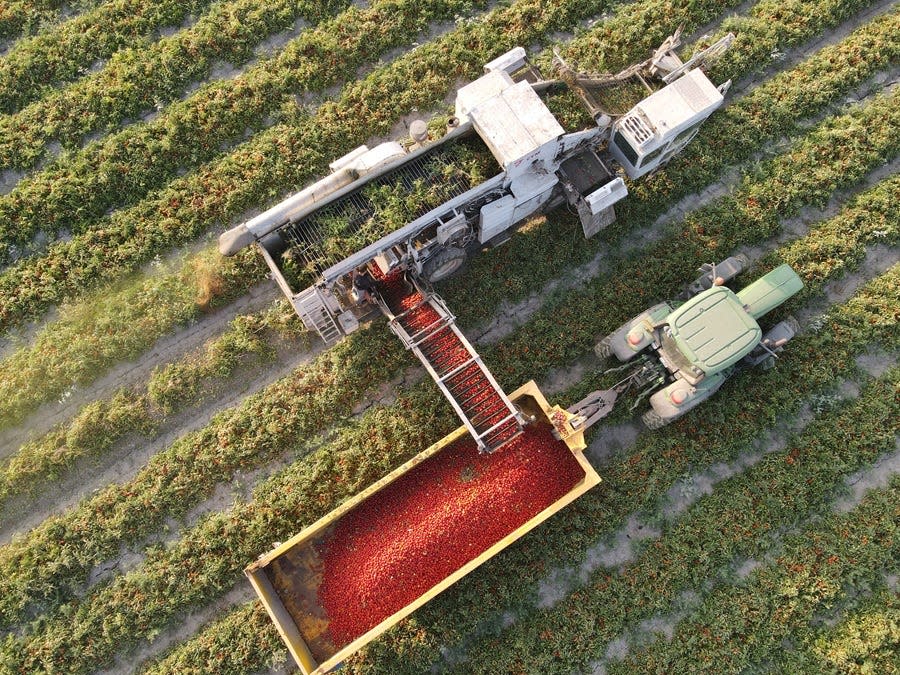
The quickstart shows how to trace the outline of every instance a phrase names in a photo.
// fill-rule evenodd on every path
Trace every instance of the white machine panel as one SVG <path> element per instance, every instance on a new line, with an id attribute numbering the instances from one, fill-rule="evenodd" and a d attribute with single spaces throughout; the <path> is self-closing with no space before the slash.
<path id="1" fill-rule="evenodd" d="M 512 195 L 508 195 L 485 205 L 481 208 L 479 242 L 484 243 L 509 228 L 513 221 L 513 215 L 516 203 L 516 199 Z"/>
<path id="2" fill-rule="evenodd" d="M 455 114 L 461 121 L 467 119 L 471 111 L 486 101 L 498 96 L 501 92 L 514 84 L 509 74 L 502 70 L 494 70 L 458 90 L 456 98 Z"/>
<path id="3" fill-rule="evenodd" d="M 494 155 L 501 167 L 514 174 L 517 168 L 526 169 L 520 160 L 546 147 L 546 152 L 539 152 L 535 158 L 546 164 L 555 156 L 557 149 L 557 139 L 566 132 L 527 82 L 521 82 L 502 91 L 499 95 L 483 102 L 470 112 L 470 117 L 477 131 Z"/>
<path id="4" fill-rule="evenodd" d="M 520 46 L 519 46 L 498 57 L 490 62 L 484 65 L 484 72 L 487 73 L 494 71 L 500 70 L 511 74 L 525 66 L 526 58 L 526 51 Z"/>
<path id="5" fill-rule="evenodd" d="M 646 122 L 656 135 L 645 140 L 633 134 L 638 146 L 645 152 L 649 152 L 670 139 L 673 135 L 707 117 L 722 104 L 724 97 L 701 70 L 693 70 L 650 96 L 635 107 Z M 628 118 L 635 113 L 630 113 L 623 121 L 623 125 L 628 126 Z"/>
<path id="6" fill-rule="evenodd" d="M 591 210 L 592 214 L 597 214 L 624 198 L 628 193 L 627 188 L 622 178 L 618 177 L 605 185 L 586 196 L 585 200 Z"/>

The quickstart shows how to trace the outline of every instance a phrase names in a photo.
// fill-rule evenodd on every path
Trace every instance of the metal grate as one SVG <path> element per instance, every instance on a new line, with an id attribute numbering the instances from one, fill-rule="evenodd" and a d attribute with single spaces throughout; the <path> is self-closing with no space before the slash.
<path id="1" fill-rule="evenodd" d="M 653 132 L 642 119 L 635 115 L 630 115 L 623 120 L 623 126 L 630 131 L 637 142 L 640 145 L 647 141 L 653 136 Z"/>
<path id="2" fill-rule="evenodd" d="M 309 271 L 319 274 L 356 251 L 327 251 L 322 245 L 331 228 L 331 236 L 348 238 L 358 234 L 365 223 L 377 215 L 377 207 L 364 193 L 372 187 L 401 186 L 408 192 L 413 190 L 417 183 L 438 188 L 437 194 L 441 203 L 460 195 L 471 188 L 470 180 L 461 172 L 456 172 L 450 180 L 445 179 L 445 169 L 453 164 L 455 146 L 451 144 L 442 144 L 386 174 L 377 178 L 298 221 L 290 223 L 282 228 L 280 233 L 287 244 L 292 256 Z M 440 204 L 424 204 L 410 212 L 408 222 L 412 222 Z M 368 245 L 381 237 L 383 233 L 364 243 Z"/>

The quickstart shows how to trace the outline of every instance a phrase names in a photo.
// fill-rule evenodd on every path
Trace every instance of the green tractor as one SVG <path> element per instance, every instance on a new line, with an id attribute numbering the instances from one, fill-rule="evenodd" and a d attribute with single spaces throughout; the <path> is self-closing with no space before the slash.
<path id="1" fill-rule="evenodd" d="M 658 303 L 626 323 L 595 345 L 595 353 L 603 359 L 613 356 L 625 365 L 607 372 L 629 371 L 612 389 L 594 392 L 568 410 L 584 419 L 582 424 L 589 425 L 610 412 L 618 396 L 631 389 L 640 388 L 641 392 L 633 408 L 648 394 L 651 408 L 641 418 L 649 429 L 659 428 L 677 419 L 710 397 L 734 374 L 749 367 L 770 368 L 785 344 L 797 333 L 799 326 L 792 317 L 778 323 L 764 333 L 757 320 L 798 292 L 804 285 L 790 265 L 783 264 L 736 293 L 724 285 L 744 269 L 748 260 L 738 255 L 715 265 L 707 264 L 700 268 L 701 276 L 686 288 L 679 299 L 681 304 Z"/>

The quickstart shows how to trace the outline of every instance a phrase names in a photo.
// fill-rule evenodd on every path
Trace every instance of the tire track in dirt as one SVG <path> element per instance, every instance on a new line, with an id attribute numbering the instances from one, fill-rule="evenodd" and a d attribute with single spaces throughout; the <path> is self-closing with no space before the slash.
<path id="1" fill-rule="evenodd" d="M 750 560 L 735 560 L 719 569 L 702 588 L 685 590 L 672 604 L 672 611 L 658 614 L 635 625 L 626 627 L 619 636 L 608 643 L 605 658 L 592 663 L 593 673 L 605 673 L 605 665 L 611 661 L 622 661 L 633 649 L 644 647 L 660 639 L 671 640 L 678 623 L 692 614 L 693 610 L 699 608 L 705 596 L 716 587 L 715 579 L 726 584 L 747 578 L 755 569 L 775 562 L 782 551 L 781 542 L 785 534 L 801 531 L 818 520 L 819 516 L 814 514 L 791 526 L 787 531 L 775 532 L 771 538 L 774 543 L 763 558 Z M 868 490 L 887 487 L 891 479 L 900 473 L 900 439 L 896 450 L 883 455 L 871 465 L 844 477 L 843 486 L 848 494 L 841 494 L 842 487 L 838 487 L 829 503 L 820 512 L 846 513 L 859 506 Z M 847 394 L 842 396 L 838 404 L 842 405 L 858 397 L 859 389 L 854 381 L 844 381 L 837 387 Z M 893 362 L 883 361 L 884 368 L 867 371 L 870 376 L 877 377 L 897 361 L 895 356 Z M 783 432 L 787 434 L 797 434 L 803 430 L 790 428 Z M 811 419 L 807 405 L 806 415 Z"/>
<path id="2" fill-rule="evenodd" d="M 10 500 L 0 515 L 0 544 L 6 543 L 15 534 L 24 532 L 38 525 L 49 516 L 71 507 L 108 484 L 126 482 L 139 472 L 153 455 L 172 444 L 179 438 L 206 426 L 214 415 L 237 406 L 242 400 L 312 360 L 325 347 L 317 340 L 311 348 L 298 350 L 291 344 L 282 345 L 275 360 L 256 368 L 254 374 L 240 373 L 221 386 L 219 392 L 201 404 L 165 419 L 152 439 L 148 441 L 145 436 L 126 438 L 100 458 L 86 457 L 75 466 L 62 481 L 50 484 L 37 497 L 24 497 Z"/>

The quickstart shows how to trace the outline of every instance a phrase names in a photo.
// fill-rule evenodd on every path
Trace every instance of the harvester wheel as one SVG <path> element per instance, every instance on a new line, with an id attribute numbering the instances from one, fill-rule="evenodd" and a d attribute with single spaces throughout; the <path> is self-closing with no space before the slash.
<path id="1" fill-rule="evenodd" d="M 455 273 L 464 263 L 466 256 L 465 250 L 454 246 L 450 246 L 441 250 L 425 263 L 423 270 L 423 274 L 429 282 L 436 282 L 444 279 Z"/>
<path id="2" fill-rule="evenodd" d="M 611 356 L 613 352 L 612 345 L 612 335 L 605 337 L 595 345 L 594 350 L 598 358 L 602 359 L 606 359 Z"/>
<path id="3" fill-rule="evenodd" d="M 673 419 L 664 418 L 651 409 L 642 415 L 642 420 L 644 424 L 648 429 L 653 430 L 663 427 L 673 421 Z"/>

